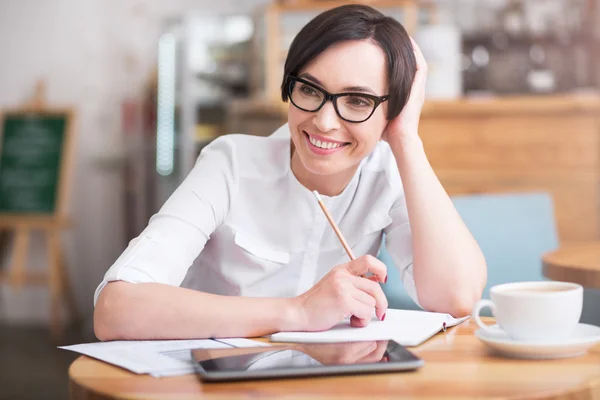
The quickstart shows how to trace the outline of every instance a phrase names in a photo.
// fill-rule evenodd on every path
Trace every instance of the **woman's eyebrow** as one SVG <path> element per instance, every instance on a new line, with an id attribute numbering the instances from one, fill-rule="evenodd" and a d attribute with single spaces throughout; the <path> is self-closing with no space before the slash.
<path id="1" fill-rule="evenodd" d="M 347 87 L 343 88 L 343 91 L 354 92 L 362 92 L 369 93 L 375 95 L 376 95 L 374 91 L 368 87 L 364 86 L 350 86 L 352 87 Z"/>
<path id="2" fill-rule="evenodd" d="M 342 89 L 345 92 L 360 92 L 369 93 L 375 95 L 376 95 L 374 91 L 370 88 L 365 86 L 350 86 Z M 298 77 L 303 78 L 309 80 L 322 87 L 324 87 L 324 85 L 315 77 L 309 73 L 303 73 Z"/>

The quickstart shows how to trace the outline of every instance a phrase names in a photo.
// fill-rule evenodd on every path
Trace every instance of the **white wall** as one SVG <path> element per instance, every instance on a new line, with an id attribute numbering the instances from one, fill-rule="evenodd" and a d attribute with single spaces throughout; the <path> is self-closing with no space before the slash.
<path id="1" fill-rule="evenodd" d="M 121 147 L 120 122 L 120 103 L 126 97 L 138 96 L 155 63 L 157 38 L 165 21 L 190 11 L 203 11 L 210 7 L 210 12 L 250 11 L 258 4 L 266 2 L 259 0 L 194 0 L 0 0 L 0 108 L 18 106 L 29 96 L 36 80 L 46 78 L 49 102 L 57 106 L 74 106 L 78 113 L 77 145 L 71 213 L 77 224 L 65 238 L 68 249 L 67 259 L 79 306 L 87 316 L 91 315 L 93 292 L 106 270 L 123 249 L 124 238 L 122 226 L 123 215 L 120 170 L 99 169 L 95 160 Z M 0 288 L 0 318 L 13 322 L 42 322 L 48 320 L 47 291 L 40 289 L 28 288 L 16 294 L 5 286 Z M 40 240 L 34 240 L 32 265 L 44 266 L 43 247 Z"/>

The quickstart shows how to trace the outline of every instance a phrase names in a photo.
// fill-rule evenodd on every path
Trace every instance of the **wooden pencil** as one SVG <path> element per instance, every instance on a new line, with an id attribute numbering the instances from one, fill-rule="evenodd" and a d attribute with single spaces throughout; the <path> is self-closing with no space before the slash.
<path id="1" fill-rule="evenodd" d="M 313 192 L 321 208 L 330 224 L 341 243 L 348 255 L 351 260 L 354 260 L 355 258 L 351 250 L 344 237 L 339 229 L 337 225 L 331 216 L 320 196 L 316 190 Z"/>

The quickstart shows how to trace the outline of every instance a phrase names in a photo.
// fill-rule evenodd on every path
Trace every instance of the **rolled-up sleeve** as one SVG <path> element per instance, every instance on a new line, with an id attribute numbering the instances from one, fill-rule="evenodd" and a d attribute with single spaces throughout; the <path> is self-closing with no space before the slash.
<path id="1" fill-rule="evenodd" d="M 125 250 L 106 273 L 103 280 L 95 291 L 94 306 L 99 295 L 108 282 L 120 280 L 133 283 L 152 282 L 179 286 L 193 262 L 203 249 L 211 234 L 221 226 L 228 214 L 236 194 L 238 180 L 235 147 L 234 142 L 224 137 L 214 141 L 202 151 L 193 169 L 156 214 L 151 217 L 148 225 L 139 236 L 133 239 Z"/>

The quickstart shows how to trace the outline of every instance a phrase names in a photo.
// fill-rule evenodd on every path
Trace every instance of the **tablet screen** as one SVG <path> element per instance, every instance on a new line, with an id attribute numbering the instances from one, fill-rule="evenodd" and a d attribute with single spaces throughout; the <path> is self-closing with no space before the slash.
<path id="1" fill-rule="evenodd" d="M 402 346 L 393 341 L 364 341 L 358 342 L 296 345 L 290 348 L 286 347 L 275 348 L 271 347 L 266 347 L 249 354 L 220 357 L 198 361 L 199 371 L 207 375 L 213 374 L 243 372 L 272 372 L 276 375 L 282 371 L 304 371 L 326 367 L 380 365 L 385 364 L 389 367 L 396 365 L 410 366 L 414 368 L 419 367 L 422 361 Z"/>

